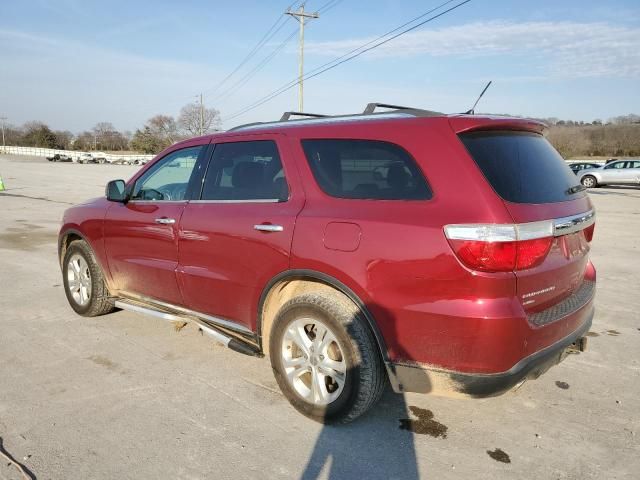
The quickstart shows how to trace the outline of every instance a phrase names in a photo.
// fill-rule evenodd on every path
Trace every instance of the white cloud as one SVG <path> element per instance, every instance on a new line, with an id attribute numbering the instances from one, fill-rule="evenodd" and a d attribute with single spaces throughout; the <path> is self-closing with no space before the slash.
<path id="1" fill-rule="evenodd" d="M 545 22 L 530 22 L 518 23 L 507 21 L 480 22 L 410 33 L 396 39 L 366 54 L 377 57 L 407 57 L 426 55 L 434 57 L 453 56 L 472 58 L 487 56 L 520 56 L 524 59 L 532 58 L 532 68 L 541 69 L 545 76 L 564 77 L 640 77 L 640 28 L 612 25 L 607 23 Z M 334 56 L 342 55 L 373 39 L 371 37 L 345 40 L 313 43 L 307 45 L 307 52 L 311 54 Z"/>

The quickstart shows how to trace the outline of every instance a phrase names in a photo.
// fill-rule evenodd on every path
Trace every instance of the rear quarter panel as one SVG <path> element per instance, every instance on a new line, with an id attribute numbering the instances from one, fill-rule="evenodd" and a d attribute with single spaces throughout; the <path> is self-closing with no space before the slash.
<path id="1" fill-rule="evenodd" d="M 292 249 L 291 268 L 320 271 L 341 281 L 357 294 L 373 315 L 388 347 L 389 358 L 393 361 L 404 360 L 426 362 L 442 366 L 460 366 L 461 359 L 470 357 L 472 350 L 485 349 L 490 352 L 493 345 L 479 345 L 477 331 L 458 320 L 471 315 L 484 319 L 518 306 L 510 303 L 515 296 L 515 278 L 512 273 L 472 274 L 459 264 L 442 233 L 444 224 L 477 222 L 496 223 L 511 222 L 504 205 L 469 166 L 464 148 L 454 135 L 445 118 L 405 120 L 397 128 L 391 121 L 379 126 L 373 122 L 348 128 L 325 127 L 320 131 L 310 127 L 297 129 L 289 135 L 293 153 L 297 156 L 307 201 L 297 220 Z M 400 145 L 408 151 L 421 167 L 433 192 L 433 199 L 420 201 L 397 201 L 338 199 L 327 195 L 318 188 L 299 141 L 307 138 L 342 138 L 383 140 Z M 332 222 L 345 222 L 358 225 L 361 231 L 359 244 L 355 250 L 345 251 L 327 248 L 325 237 L 327 226 Z M 508 346 L 509 330 L 497 330 L 491 342 L 503 341 Z M 477 322 L 476 329 L 487 327 Z"/>

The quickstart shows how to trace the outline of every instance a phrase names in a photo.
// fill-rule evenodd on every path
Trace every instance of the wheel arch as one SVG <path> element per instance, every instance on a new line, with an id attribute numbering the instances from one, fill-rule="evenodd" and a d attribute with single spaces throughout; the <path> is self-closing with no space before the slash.
<path id="1" fill-rule="evenodd" d="M 268 355 L 269 342 L 268 338 L 279 306 L 300 293 L 318 288 L 340 293 L 354 303 L 363 315 L 374 337 L 383 362 L 388 362 L 388 351 L 383 337 L 372 314 L 366 305 L 352 289 L 336 278 L 318 271 L 303 269 L 296 269 L 282 272 L 271 279 L 264 288 L 258 302 L 256 328 L 261 350 Z"/>
<path id="2" fill-rule="evenodd" d="M 62 266 L 62 262 L 67 249 L 69 247 L 70 243 L 76 240 L 83 240 L 91 247 L 90 243 L 84 235 L 78 230 L 73 228 L 69 228 L 59 235 L 58 240 L 58 254 L 59 262 Z"/>

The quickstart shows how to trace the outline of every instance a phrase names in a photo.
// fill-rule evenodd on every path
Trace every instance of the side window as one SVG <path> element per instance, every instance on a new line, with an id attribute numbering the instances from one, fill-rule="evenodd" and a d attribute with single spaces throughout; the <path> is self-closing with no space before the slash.
<path id="1" fill-rule="evenodd" d="M 640 168 L 640 161 L 635 161 L 631 162 L 627 162 L 629 163 L 629 168 L 633 168 L 636 169 Z"/>
<path id="2" fill-rule="evenodd" d="M 217 144 L 205 178 L 202 195 L 202 200 L 228 200 L 232 201 L 259 200 L 287 201 L 289 192 L 277 146 L 274 141 L 248 141 Z"/>
<path id="3" fill-rule="evenodd" d="M 313 174 L 321 189 L 330 196 L 351 199 L 408 200 L 429 199 L 433 195 L 424 177 L 412 157 L 402 148 L 394 144 L 382 141 L 362 140 L 322 139 L 318 140 L 303 140 L 302 145 Z"/>
<path id="4" fill-rule="evenodd" d="M 185 200 L 188 184 L 199 154 L 204 147 L 198 146 L 175 151 L 167 155 L 136 181 L 132 194 L 131 200 L 162 201 L 180 201 Z"/>
<path id="5" fill-rule="evenodd" d="M 625 163 L 627 162 L 615 162 L 605 166 L 605 169 L 620 169 L 625 168 Z"/>

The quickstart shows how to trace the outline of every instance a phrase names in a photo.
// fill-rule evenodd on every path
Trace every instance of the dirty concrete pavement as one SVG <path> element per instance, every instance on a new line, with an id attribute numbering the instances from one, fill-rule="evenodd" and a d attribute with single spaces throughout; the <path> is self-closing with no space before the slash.
<path id="1" fill-rule="evenodd" d="M 598 270 L 597 310 L 587 353 L 572 356 L 537 380 L 526 383 L 518 390 L 496 399 L 463 400 L 388 393 L 372 412 L 351 425 L 325 428 L 297 414 L 279 392 L 267 361 L 243 356 L 219 346 L 190 326 L 177 333 L 168 323 L 123 311 L 99 318 L 80 318 L 66 303 L 56 256 L 56 236 L 63 210 L 69 205 L 102 194 L 107 180 L 130 177 L 137 167 L 48 163 L 44 159 L 0 156 L 0 173 L 8 190 L 0 195 L 0 446 L 38 479 L 205 479 L 425 478 L 524 479 L 636 479 L 640 470 L 640 239 L 640 189 L 604 188 L 590 192 L 598 214 L 592 257 Z M 22 478 L 16 468 L 0 457 L 0 479 Z"/>

